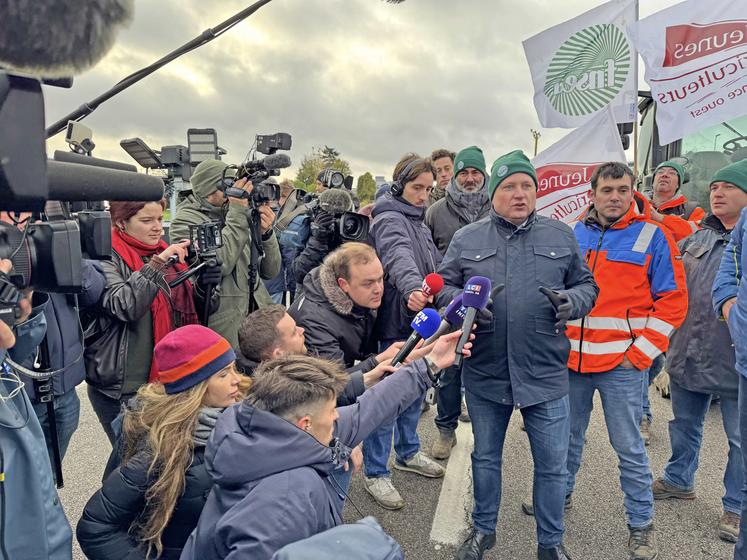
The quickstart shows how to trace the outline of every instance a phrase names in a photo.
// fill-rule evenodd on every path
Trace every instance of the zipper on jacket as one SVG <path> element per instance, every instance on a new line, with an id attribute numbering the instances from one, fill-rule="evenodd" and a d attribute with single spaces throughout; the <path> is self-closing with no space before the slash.
<path id="1" fill-rule="evenodd" d="M 581 329 L 579 343 L 578 373 L 582 372 L 583 345 L 585 324 L 586 317 L 583 317 L 581 323 Z M 603 228 L 600 235 L 595 251 L 594 262 L 591 268 L 592 275 L 594 273 L 598 259 L 598 254 L 602 244 L 604 236 L 607 230 Z M 590 249 L 587 252 L 587 265 L 590 257 Z"/>

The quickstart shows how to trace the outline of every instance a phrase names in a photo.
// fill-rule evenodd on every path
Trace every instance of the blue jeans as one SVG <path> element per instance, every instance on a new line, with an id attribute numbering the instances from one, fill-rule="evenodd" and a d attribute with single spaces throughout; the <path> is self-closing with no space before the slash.
<path id="1" fill-rule="evenodd" d="M 669 431 L 672 454 L 665 468 L 663 477 L 669 484 L 684 490 L 693 490 L 695 483 L 695 475 L 698 465 L 703 433 L 703 424 L 711 402 L 711 395 L 689 391 L 671 381 L 670 390 L 674 419 L 669 422 Z M 726 492 L 722 500 L 724 511 L 741 514 L 744 479 L 740 438 L 738 400 L 734 398 L 721 398 L 722 419 L 729 446 L 729 451 L 723 481 Z"/>
<path id="2" fill-rule="evenodd" d="M 521 409 L 530 443 L 534 464 L 534 476 L 533 491 L 538 544 L 544 548 L 552 548 L 562 543 L 564 531 L 563 521 L 566 477 L 567 446 L 569 435 L 569 397 L 564 397 Z M 495 532 L 501 497 L 502 477 L 502 454 L 506 431 L 513 410 L 512 406 L 499 404 L 467 391 L 466 396 L 475 441 L 472 459 L 474 502 L 472 517 L 475 528 L 482 532 L 491 534 Z"/>
<path id="3" fill-rule="evenodd" d="M 75 389 L 73 388 L 63 395 L 55 397 L 54 402 L 54 406 L 60 457 L 64 459 L 69 443 L 79 424 L 80 410 L 80 401 Z M 36 403 L 33 407 L 43 431 L 51 464 L 53 455 L 48 414 L 46 403 Z"/>
<path id="4" fill-rule="evenodd" d="M 461 411 L 462 393 L 461 370 L 455 367 L 450 367 L 444 371 L 440 379 L 440 387 L 437 402 L 437 416 L 434 423 L 441 432 L 453 433 L 456 429 Z"/>
<path id="5" fill-rule="evenodd" d="M 383 424 L 365 439 L 363 448 L 365 476 L 370 478 L 389 477 L 388 460 L 392 445 L 392 437 L 394 434 L 394 446 L 397 460 L 403 462 L 409 460 L 419 451 L 420 441 L 417 432 L 417 428 L 421 413 L 424 396 L 418 399 L 398 416 L 394 421 Z"/>
<path id="6" fill-rule="evenodd" d="M 618 456 L 621 482 L 628 525 L 634 528 L 641 528 L 650 524 L 654 517 L 652 486 L 653 480 L 645 447 L 639 429 L 642 413 L 641 390 L 641 376 L 648 378 L 648 372 L 618 367 L 607 372 L 586 374 L 569 371 L 571 424 L 568 457 L 568 475 L 566 495 L 573 492 L 582 457 L 583 447 L 593 405 L 594 392 L 599 391 L 610 441 Z"/>
<path id="7" fill-rule="evenodd" d="M 666 358 L 665 354 L 661 354 L 654 359 L 652 364 L 648 371 L 649 371 L 648 377 L 644 376 L 642 379 L 643 403 L 643 416 L 647 417 L 650 422 L 654 419 L 650 408 L 649 393 L 649 388 L 650 386 L 662 370 L 666 362 Z"/>
<path id="8" fill-rule="evenodd" d="M 740 439 L 744 447 L 747 447 L 747 440 L 744 439 L 747 432 L 747 378 L 740 374 L 739 379 L 739 394 L 738 398 Z M 747 500 L 743 500 L 742 503 L 740 527 L 740 535 L 735 548 L 734 556 L 734 560 L 747 560 Z M 743 453 L 742 457 L 743 479 L 747 481 L 747 453 Z"/>

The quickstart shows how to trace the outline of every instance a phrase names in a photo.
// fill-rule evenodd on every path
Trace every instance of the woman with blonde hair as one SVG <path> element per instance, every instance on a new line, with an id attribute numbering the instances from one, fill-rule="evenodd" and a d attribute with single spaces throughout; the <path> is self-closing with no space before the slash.
<path id="1" fill-rule="evenodd" d="M 158 380 L 140 388 L 133 404 L 124 414 L 122 464 L 106 478 L 103 485 L 89 501 L 77 526 L 77 538 L 85 555 L 92 560 L 107 560 L 143 558 L 178 559 L 189 535 L 196 525 L 212 484 L 204 462 L 205 447 L 218 417 L 225 408 L 242 400 L 251 380 L 240 375 L 235 368 L 235 354 L 228 342 L 210 329 L 197 325 L 187 325 L 168 334 L 156 345 L 153 358 L 158 368 Z"/>

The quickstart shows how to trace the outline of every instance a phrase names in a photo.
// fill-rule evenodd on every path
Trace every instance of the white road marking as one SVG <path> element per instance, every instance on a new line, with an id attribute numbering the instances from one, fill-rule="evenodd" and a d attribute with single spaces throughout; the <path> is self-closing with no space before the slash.
<path id="1" fill-rule="evenodd" d="M 468 529 L 468 513 L 472 508 L 471 454 L 474 440 L 470 423 L 459 422 L 456 432 L 457 442 L 451 453 L 443 483 L 430 534 L 431 541 L 444 545 L 458 546 L 462 542 Z"/>

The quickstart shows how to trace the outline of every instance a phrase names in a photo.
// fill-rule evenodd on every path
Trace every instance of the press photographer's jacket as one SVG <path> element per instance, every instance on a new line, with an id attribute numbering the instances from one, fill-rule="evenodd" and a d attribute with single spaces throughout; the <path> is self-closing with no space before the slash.
<path id="1" fill-rule="evenodd" d="M 238 348 L 238 330 L 242 319 L 247 314 L 249 303 L 249 272 L 251 235 L 247 219 L 247 208 L 237 204 L 229 204 L 225 214 L 222 207 L 216 207 L 209 204 L 201 197 L 208 193 L 194 193 L 181 200 L 177 208 L 177 212 L 171 224 L 169 235 L 172 243 L 189 238 L 189 225 L 197 225 L 211 221 L 220 221 L 224 223 L 222 231 L 223 245 L 217 252 L 222 264 L 222 274 L 220 308 L 210 316 L 209 327 L 225 338 L 234 348 Z M 261 242 L 265 254 L 260 263 L 254 293 L 255 301 L 259 307 L 270 305 L 272 301 L 261 279 L 270 279 L 275 277 L 280 270 L 282 260 L 277 240 L 273 233 L 268 239 Z"/>

